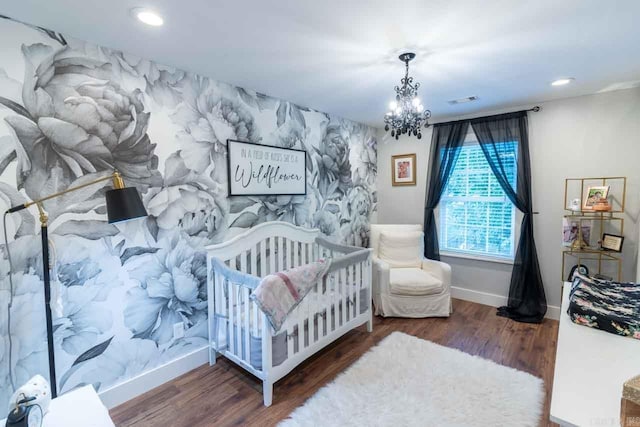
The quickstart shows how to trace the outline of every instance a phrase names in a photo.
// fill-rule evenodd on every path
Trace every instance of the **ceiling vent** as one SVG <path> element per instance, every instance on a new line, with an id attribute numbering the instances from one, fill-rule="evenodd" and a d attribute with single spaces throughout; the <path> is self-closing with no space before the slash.
<path id="1" fill-rule="evenodd" d="M 449 101 L 447 102 L 451 105 L 456 105 L 474 101 L 478 100 L 478 97 L 476 96 L 471 96 L 467 97 Z"/>

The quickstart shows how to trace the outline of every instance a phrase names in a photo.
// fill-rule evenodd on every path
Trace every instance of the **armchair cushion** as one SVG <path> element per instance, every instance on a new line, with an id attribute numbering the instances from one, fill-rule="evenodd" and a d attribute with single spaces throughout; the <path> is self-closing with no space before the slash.
<path id="1" fill-rule="evenodd" d="M 421 249 L 422 232 L 407 232 L 395 234 L 381 233 L 379 241 L 379 246 L 378 250 L 379 258 L 387 263 L 393 268 L 420 268 L 422 262 Z"/>
<path id="2" fill-rule="evenodd" d="M 436 294 L 442 292 L 444 286 L 441 280 L 429 273 L 419 268 L 390 268 L 390 275 L 389 285 L 391 294 L 410 296 L 420 296 Z"/>

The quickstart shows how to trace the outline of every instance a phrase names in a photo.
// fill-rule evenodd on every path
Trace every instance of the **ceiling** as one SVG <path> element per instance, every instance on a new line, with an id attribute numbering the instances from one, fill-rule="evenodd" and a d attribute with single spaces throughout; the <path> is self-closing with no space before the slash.
<path id="1" fill-rule="evenodd" d="M 390 0 L 285 0 L 55 0 L 2 1 L 0 14 L 130 53 L 294 102 L 309 107 L 380 127 L 388 104 L 403 73 L 403 64 L 396 58 L 401 51 L 410 50 L 418 54 L 411 66 L 411 73 L 421 84 L 420 97 L 435 119 L 640 85 L 640 0 L 562 0 L 512 1 Z M 130 17 L 130 9 L 139 6 L 153 7 L 165 18 L 165 26 L 149 28 Z M 553 88 L 549 82 L 561 77 L 575 77 L 575 83 Z M 451 106 L 447 101 L 476 95 L 479 101 Z"/>

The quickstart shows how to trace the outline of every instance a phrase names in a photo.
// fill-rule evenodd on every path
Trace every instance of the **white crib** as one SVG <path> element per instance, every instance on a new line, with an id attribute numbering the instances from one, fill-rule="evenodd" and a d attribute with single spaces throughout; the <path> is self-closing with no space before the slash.
<path id="1" fill-rule="evenodd" d="M 215 364 L 216 354 L 220 353 L 262 380 L 264 405 L 269 407 L 272 402 L 273 384 L 287 374 L 303 361 L 350 330 L 366 323 L 368 332 L 372 331 L 371 286 L 371 260 L 370 249 L 339 245 L 323 239 L 318 229 L 307 229 L 284 222 L 267 222 L 254 227 L 226 242 L 208 247 L 208 296 L 210 364 Z M 328 273 L 291 313 L 280 330 L 275 334 L 266 317 L 249 297 L 263 276 L 328 257 L 333 259 Z"/>

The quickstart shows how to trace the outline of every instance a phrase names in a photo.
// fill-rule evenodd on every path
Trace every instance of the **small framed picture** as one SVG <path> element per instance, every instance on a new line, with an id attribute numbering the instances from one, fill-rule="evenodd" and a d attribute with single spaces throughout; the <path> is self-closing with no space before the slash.
<path id="1" fill-rule="evenodd" d="M 617 252 L 621 252 L 624 239 L 624 236 L 615 235 L 604 233 L 602 237 L 602 241 L 601 246 L 603 250 L 607 250 Z"/>
<path id="2" fill-rule="evenodd" d="M 416 153 L 412 154 L 396 155 L 392 156 L 392 186 L 405 186 L 416 185 Z"/>
<path id="3" fill-rule="evenodd" d="M 584 199 L 583 210 L 593 210 L 595 205 L 600 199 L 607 198 L 610 187 L 608 186 L 590 186 L 587 190 L 586 196 Z"/>

